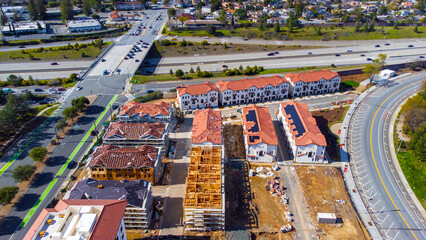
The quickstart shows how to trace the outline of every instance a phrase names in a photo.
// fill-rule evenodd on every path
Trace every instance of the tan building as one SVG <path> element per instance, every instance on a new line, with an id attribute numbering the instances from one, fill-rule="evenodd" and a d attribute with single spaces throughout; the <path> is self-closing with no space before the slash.
<path id="1" fill-rule="evenodd" d="M 88 166 L 90 170 L 91 177 L 97 180 L 120 180 L 124 179 L 131 180 L 135 180 L 140 179 L 154 183 L 158 181 L 161 169 L 160 150 L 154 147 L 146 145 L 140 146 L 136 148 L 126 147 L 121 148 L 114 145 L 106 145 L 96 149 L 92 156 L 92 157 Z"/>

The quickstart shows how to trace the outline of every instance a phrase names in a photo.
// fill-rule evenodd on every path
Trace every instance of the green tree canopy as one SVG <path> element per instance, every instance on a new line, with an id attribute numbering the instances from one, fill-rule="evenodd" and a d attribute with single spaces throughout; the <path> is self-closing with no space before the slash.
<path id="1" fill-rule="evenodd" d="M 35 161 L 39 161 L 39 162 L 43 161 L 47 154 L 47 149 L 43 147 L 34 147 L 30 152 L 29 156 Z"/>
<path id="2" fill-rule="evenodd" d="M 179 70 L 176 70 L 175 75 L 176 77 L 180 78 L 185 75 L 184 74 L 184 73 L 181 69 L 177 69 Z"/>
<path id="3" fill-rule="evenodd" d="M 174 8 L 169 8 L 167 12 L 169 18 L 171 18 L 175 16 L 176 14 L 176 9 Z"/>
<path id="4" fill-rule="evenodd" d="M 75 107 L 70 107 L 65 109 L 64 109 L 62 113 L 62 115 L 63 115 L 65 119 L 72 119 L 76 116 L 77 116 L 79 109 Z"/>
<path id="5" fill-rule="evenodd" d="M 19 188 L 15 186 L 11 187 L 9 186 L 7 186 L 0 189 L 0 204 L 3 205 L 9 204 L 15 196 L 19 189 Z"/>
<path id="6" fill-rule="evenodd" d="M 60 6 L 61 18 L 66 21 L 71 20 L 73 17 L 74 12 L 73 11 L 73 6 L 71 2 L 71 0 L 60 0 Z"/>
<path id="7" fill-rule="evenodd" d="M 36 167 L 31 165 L 22 165 L 24 166 L 19 166 L 15 168 L 12 172 L 12 177 L 16 182 L 20 182 L 29 180 L 34 173 L 36 169 Z"/>

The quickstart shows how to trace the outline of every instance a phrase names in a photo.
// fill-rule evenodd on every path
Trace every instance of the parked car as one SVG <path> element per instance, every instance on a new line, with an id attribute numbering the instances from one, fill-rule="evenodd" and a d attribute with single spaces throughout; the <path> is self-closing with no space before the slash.
<path id="1" fill-rule="evenodd" d="M 106 69 L 103 71 L 103 75 L 108 75 L 108 71 Z"/>
<path id="2" fill-rule="evenodd" d="M 96 136 L 97 135 L 97 131 L 96 130 L 92 130 L 94 131 L 91 131 L 90 135 L 92 136 Z"/>
<path id="3" fill-rule="evenodd" d="M 117 68 L 116 71 L 117 72 L 121 72 L 121 69 Z"/>
<path id="4" fill-rule="evenodd" d="M 56 62 L 52 62 L 51 65 L 58 65 L 58 63 Z"/>
<path id="5" fill-rule="evenodd" d="M 104 62 L 107 60 L 103 59 L 100 61 Z"/>
<path id="6" fill-rule="evenodd" d="M 135 62 L 140 62 L 140 60 L 139 59 L 135 59 Z"/>
<path id="7" fill-rule="evenodd" d="M 111 109 L 115 110 L 116 109 L 120 107 L 117 105 L 113 105 L 112 104 Z"/>
<path id="8" fill-rule="evenodd" d="M 35 92 L 44 92 L 44 90 L 39 88 L 34 89 Z"/>
<path id="9" fill-rule="evenodd" d="M 75 89 L 78 91 L 82 90 L 84 88 L 80 86 L 79 86 Z"/>
<path id="10" fill-rule="evenodd" d="M 353 52 L 353 50 L 351 49 L 347 49 L 346 52 Z"/>
<path id="11" fill-rule="evenodd" d="M 66 91 L 66 89 L 64 88 L 59 88 L 56 90 L 61 91 Z"/>
<path id="12" fill-rule="evenodd" d="M 69 169 L 73 169 L 76 165 L 77 163 L 74 161 L 70 161 L 67 166 Z"/>
<path id="13" fill-rule="evenodd" d="M 51 88 L 47 90 L 51 93 L 55 93 L 58 91 L 54 88 Z"/>
<path id="14" fill-rule="evenodd" d="M 8 88 L 3 88 L 2 90 L 3 92 L 8 94 L 9 93 L 13 93 L 14 91 L 12 89 Z"/>

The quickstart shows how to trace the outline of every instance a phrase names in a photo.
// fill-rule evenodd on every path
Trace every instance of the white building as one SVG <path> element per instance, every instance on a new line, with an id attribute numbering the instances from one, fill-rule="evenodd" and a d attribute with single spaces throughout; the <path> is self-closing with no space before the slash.
<path id="1" fill-rule="evenodd" d="M 68 21 L 67 25 L 68 31 L 69 33 L 74 32 L 86 32 L 100 30 L 102 29 L 102 25 L 95 19 L 90 19 L 86 20 L 76 20 Z"/>
<path id="2" fill-rule="evenodd" d="M 42 211 L 25 236 L 23 240 L 47 240 L 51 239 L 62 240 L 72 239 L 87 240 L 91 239 L 114 240 L 126 240 L 127 238 L 123 218 L 127 203 L 127 200 L 107 200 L 82 199 L 78 200 L 60 200 L 54 208 L 47 208 Z"/>
<path id="3" fill-rule="evenodd" d="M 184 85 L 182 84 L 176 87 L 177 91 L 177 100 L 179 105 L 182 110 L 193 109 L 199 109 L 213 107 L 218 107 L 218 100 L 219 92 L 217 87 L 213 83 L 209 82 L 206 82 L 202 84 L 190 85 Z"/>
<path id="4" fill-rule="evenodd" d="M 239 104 L 243 104 L 269 101 L 271 100 L 284 99 L 288 97 L 289 84 L 286 79 L 280 76 L 277 75 L 269 77 L 260 77 L 253 79 L 245 79 L 233 81 L 220 81 L 216 83 L 220 91 L 219 95 L 219 99 L 222 105 L 225 106 Z"/>
<path id="5" fill-rule="evenodd" d="M 248 161 L 265 162 L 274 162 L 277 152 L 278 140 L 276 136 L 271 117 L 269 111 L 267 107 L 261 107 L 254 105 L 252 106 L 243 108 L 243 112 L 242 116 L 244 133 L 244 140 L 246 152 L 246 157 Z"/>
<path id="6" fill-rule="evenodd" d="M 339 90 L 340 84 L 341 79 L 338 73 L 329 71 L 328 69 L 324 69 L 324 70 L 316 72 L 312 71 L 304 73 L 289 73 L 285 75 L 286 78 L 290 84 L 290 94 L 294 97 L 313 95 L 329 93 L 337 92 Z"/>
<path id="7" fill-rule="evenodd" d="M 33 34 L 46 33 L 46 25 L 44 21 L 36 21 L 32 22 L 24 22 L 8 23 L 4 26 L 1 29 L 1 34 L 7 36 L 14 35 Z"/>
<path id="8" fill-rule="evenodd" d="M 286 138 L 288 145 L 287 145 L 292 155 L 295 162 L 304 163 L 324 163 L 328 162 L 326 158 L 326 149 L 327 143 L 325 138 L 318 127 L 315 118 L 313 118 L 306 103 L 301 103 L 293 101 L 281 103 L 279 109 L 277 118 L 281 122 Z"/>

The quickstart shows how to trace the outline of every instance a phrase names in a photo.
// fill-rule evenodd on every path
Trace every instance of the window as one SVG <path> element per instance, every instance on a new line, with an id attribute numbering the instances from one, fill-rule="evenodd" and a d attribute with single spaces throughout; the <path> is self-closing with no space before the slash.
<path id="1" fill-rule="evenodd" d="M 264 152 L 263 151 L 259 151 L 259 155 L 258 153 L 259 157 L 260 157 L 264 156 Z"/>

